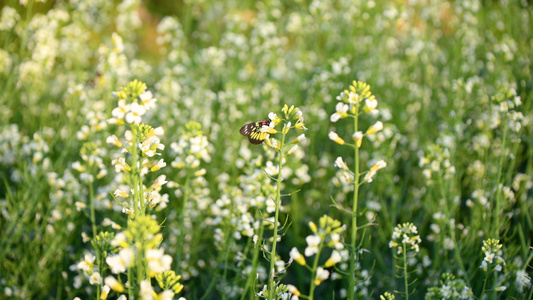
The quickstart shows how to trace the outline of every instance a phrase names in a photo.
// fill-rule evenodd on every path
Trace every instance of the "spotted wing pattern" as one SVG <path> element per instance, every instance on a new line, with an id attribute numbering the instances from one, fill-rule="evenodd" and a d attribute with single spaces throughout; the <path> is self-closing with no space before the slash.
<path id="1" fill-rule="evenodd" d="M 245 136 L 249 139 L 250 143 L 255 144 L 260 144 L 268 137 L 268 133 L 264 132 L 261 132 L 261 127 L 270 123 L 270 120 L 264 120 L 262 121 L 258 121 L 246 124 L 240 129 L 240 133 Z"/>

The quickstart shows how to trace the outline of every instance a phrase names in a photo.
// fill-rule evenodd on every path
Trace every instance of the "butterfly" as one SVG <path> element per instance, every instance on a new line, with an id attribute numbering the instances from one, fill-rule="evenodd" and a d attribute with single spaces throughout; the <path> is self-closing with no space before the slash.
<path id="1" fill-rule="evenodd" d="M 266 132 L 261 132 L 261 130 L 262 126 L 270 124 L 271 120 L 265 120 L 261 121 L 258 121 L 250 123 L 247 124 L 242 127 L 239 132 L 243 135 L 247 137 L 252 144 L 260 144 L 267 138 L 269 134 Z"/>

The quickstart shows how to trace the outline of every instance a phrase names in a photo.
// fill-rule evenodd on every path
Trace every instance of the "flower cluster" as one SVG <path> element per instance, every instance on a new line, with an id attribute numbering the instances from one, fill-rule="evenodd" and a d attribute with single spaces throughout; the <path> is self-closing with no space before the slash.
<path id="1" fill-rule="evenodd" d="M 201 124 L 192 120 L 185 125 L 185 129 L 178 142 L 171 143 L 170 147 L 173 153 L 176 157 L 174 161 L 171 162 L 171 166 L 180 170 L 191 171 L 195 177 L 206 175 L 206 170 L 200 167 L 201 160 L 207 163 L 211 162 L 211 158 L 210 153 L 213 151 L 212 146 L 208 141 L 207 137 L 203 133 Z"/>
<path id="2" fill-rule="evenodd" d="M 456 171 L 454 166 L 450 163 L 450 154 L 448 149 L 435 144 L 434 144 L 427 147 L 427 152 L 424 156 L 420 158 L 419 167 L 424 168 L 422 172 L 424 176 L 430 181 L 436 177 L 433 176 L 443 176 L 444 179 L 448 179 L 452 178 Z"/>
<path id="3" fill-rule="evenodd" d="M 505 265 L 505 261 L 502 257 L 502 250 L 503 245 L 499 244 L 499 240 L 493 239 L 483 240 L 482 252 L 484 256 L 483 260 L 479 268 L 485 272 L 489 271 L 494 272 L 501 272 Z"/>
<path id="4" fill-rule="evenodd" d="M 377 108 L 378 101 L 370 90 L 370 85 L 363 82 L 352 81 L 353 83 L 348 90 L 343 91 L 336 99 L 339 101 L 336 106 L 336 112 L 330 116 L 330 122 L 336 122 L 344 118 L 350 117 L 357 120 L 360 114 L 364 113 L 372 115 L 376 115 L 380 112 Z M 369 127 L 365 133 L 357 129 L 352 135 L 352 139 L 354 142 L 356 147 L 361 147 L 364 136 L 375 134 L 383 129 L 383 123 L 379 121 Z M 329 134 L 329 138 L 335 142 L 342 145 L 347 142 L 332 131 Z"/>
<path id="5" fill-rule="evenodd" d="M 120 274 L 127 273 L 128 269 L 135 268 L 138 274 L 143 278 L 140 284 L 140 294 L 142 299 L 147 299 L 151 296 L 158 297 L 151 285 L 149 278 L 156 278 L 160 288 L 164 291 L 158 296 L 164 295 L 168 297 L 172 297 L 181 291 L 183 287 L 178 281 L 181 276 L 176 276 L 174 272 L 170 270 L 172 262 L 172 257 L 164 253 L 164 249 L 158 248 L 163 238 L 160 232 L 160 227 L 155 220 L 148 216 L 140 216 L 134 219 L 130 219 L 126 230 L 117 233 L 110 243 L 112 247 L 117 247 L 118 253 L 111 256 L 107 256 L 105 260 L 112 273 L 120 278 Z M 118 293 L 123 292 L 125 288 L 114 276 L 108 276 L 105 281 L 106 285 L 112 290 Z M 145 268 L 139 270 L 139 266 L 134 263 L 141 258 L 145 263 Z"/>
<path id="6" fill-rule="evenodd" d="M 267 285 L 264 285 L 261 291 L 260 291 L 255 295 L 258 297 L 267 299 L 286 300 L 298 300 L 299 298 L 300 293 L 298 289 L 292 285 L 277 284 L 273 295 L 270 295 Z"/>
<path id="7" fill-rule="evenodd" d="M 416 250 L 414 251 L 419 252 L 419 245 L 421 242 L 420 235 L 416 234 L 418 233 L 417 227 L 411 223 L 403 223 L 405 224 L 400 224 L 396 226 L 392 235 L 392 239 L 389 243 L 389 247 L 392 248 L 397 247 L 397 254 L 402 254 L 405 246 L 409 245 L 411 250 Z"/>
<path id="8" fill-rule="evenodd" d="M 119 90 L 112 94 L 118 99 L 118 106 L 112 110 L 112 118 L 108 120 L 110 124 L 117 124 L 121 125 L 125 123 L 132 124 L 137 124 L 141 123 L 143 115 L 149 110 L 155 107 L 157 99 L 153 98 L 152 92 L 148 91 L 145 83 L 135 80 Z"/>
<path id="9" fill-rule="evenodd" d="M 492 98 L 492 107 L 493 112 L 491 120 L 491 128 L 494 128 L 506 121 L 509 123 L 505 124 L 514 132 L 520 132 L 523 126 L 528 125 L 530 121 L 520 112 L 516 110 L 522 104 L 520 96 L 517 96 L 515 89 L 511 89 L 501 88 Z"/>
<path id="10" fill-rule="evenodd" d="M 395 298 L 396 297 L 392 294 L 388 292 L 386 292 L 382 295 L 380 295 L 380 300 L 394 300 Z"/>
<path id="11" fill-rule="evenodd" d="M 454 275 L 449 273 L 444 273 L 440 282 L 440 286 L 434 287 L 429 288 L 426 294 L 426 299 L 430 300 L 437 299 L 474 299 L 472 290 L 466 284 L 464 280 L 460 279 L 456 279 Z"/>
<path id="12" fill-rule="evenodd" d="M 315 259 L 317 263 L 321 253 L 325 246 L 332 249 L 330 256 L 324 263 L 322 266 L 312 265 L 316 268 L 315 272 L 314 285 L 318 286 L 325 280 L 329 279 L 330 273 L 327 269 L 334 266 L 348 257 L 348 251 L 344 249 L 344 244 L 341 240 L 341 233 L 345 230 L 345 226 L 341 226 L 341 222 L 325 215 L 320 218 L 318 228 L 315 223 L 309 221 L 309 226 L 313 234 L 306 237 L 307 247 L 305 248 L 304 255 L 301 254 L 295 246 L 290 252 L 291 259 L 303 266 L 308 266 L 305 257 L 310 257 L 316 254 Z M 340 276 L 335 275 L 335 279 Z"/>
<path id="13" fill-rule="evenodd" d="M 266 140 L 266 144 L 270 147 L 277 151 L 280 151 L 281 142 L 285 143 L 285 136 L 292 128 L 299 129 L 308 130 L 305 126 L 303 114 L 301 110 L 293 105 L 289 107 L 286 103 L 282 109 L 283 119 L 279 118 L 276 113 L 271 112 L 268 117 L 271 121 L 270 123 L 262 126 L 261 132 L 268 133 Z M 293 146 L 286 152 L 286 156 L 292 154 L 298 149 L 300 143 L 306 139 L 305 134 L 301 134 L 292 140 L 290 143 Z M 275 134 L 279 132 L 275 128 L 280 122 L 283 123 L 282 133 L 283 135 L 283 141 L 279 141 L 276 139 L 270 137 L 270 134 Z"/>

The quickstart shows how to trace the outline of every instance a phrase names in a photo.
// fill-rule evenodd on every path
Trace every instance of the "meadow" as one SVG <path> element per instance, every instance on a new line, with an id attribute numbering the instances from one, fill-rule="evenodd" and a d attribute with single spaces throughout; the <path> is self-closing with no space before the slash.
<path id="1" fill-rule="evenodd" d="M 528 0 L 466 1 L 409 0 L 336 1 L 332 0 L 197 1 L 83 0 L 56 1 L 6 0 L 0 5 L 0 299 L 384 299 L 532 299 L 533 214 L 533 109 L 533 8 Z"/>

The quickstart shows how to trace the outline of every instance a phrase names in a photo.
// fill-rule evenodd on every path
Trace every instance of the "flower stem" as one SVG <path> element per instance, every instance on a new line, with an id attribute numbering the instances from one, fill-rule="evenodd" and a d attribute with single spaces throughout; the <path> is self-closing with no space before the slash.
<path id="1" fill-rule="evenodd" d="M 355 271 L 356 249 L 356 242 L 358 226 L 357 225 L 358 201 L 359 179 L 360 175 L 359 166 L 359 148 L 355 144 L 354 151 L 354 161 L 355 165 L 354 174 L 354 192 L 352 212 L 351 244 L 350 247 L 349 270 L 349 282 L 348 299 L 353 300 L 355 296 L 355 276 L 354 278 Z M 358 132 L 358 117 L 354 115 L 354 132 Z"/>
<path id="2" fill-rule="evenodd" d="M 277 242 L 278 226 L 278 222 L 279 212 L 281 197 L 281 185 L 282 177 L 281 177 L 283 161 L 283 154 L 284 143 L 286 134 L 283 130 L 282 135 L 282 139 L 280 144 L 279 155 L 279 162 L 278 171 L 277 184 L 275 204 L 274 232 L 273 233 L 273 244 L 270 257 L 271 262 L 270 267 L 268 287 L 269 292 L 268 296 L 269 300 L 274 299 L 275 285 L 275 273 L 276 251 Z"/>
<path id="3" fill-rule="evenodd" d="M 311 272 L 312 275 L 316 277 L 316 273 L 318 265 L 318 263 L 321 251 L 323 247 L 323 239 L 321 239 L 321 241 L 318 252 L 315 254 L 315 258 L 313 264 Z M 314 278 L 311 278 L 311 284 L 309 294 L 309 300 L 313 300 L 314 298 L 314 291 L 316 287 L 316 284 Z"/>
<path id="4" fill-rule="evenodd" d="M 176 260 L 178 274 L 181 270 L 180 268 L 183 252 L 183 247 L 185 240 L 184 226 L 186 209 L 187 203 L 189 198 L 190 190 L 190 176 L 191 178 L 190 172 L 187 172 L 184 188 L 183 203 L 181 208 L 180 219 L 180 230 L 177 253 Z"/>
<path id="5" fill-rule="evenodd" d="M 503 163 L 505 154 L 505 150 L 507 135 L 508 128 L 507 123 L 508 125 L 507 119 L 502 120 L 504 125 L 502 138 L 501 145 L 501 150 L 499 163 L 498 168 L 498 172 L 496 184 L 497 185 L 497 189 L 495 197 L 495 209 L 492 214 L 495 218 L 494 222 L 494 227 L 492 231 L 493 236 L 499 237 L 500 223 L 501 196 L 502 184 L 501 184 L 503 168 Z"/>
<path id="6" fill-rule="evenodd" d="M 408 300 L 409 300 L 408 281 L 408 273 L 407 266 L 408 268 L 407 259 L 407 248 L 406 243 L 403 243 L 403 249 L 404 275 L 405 294 L 405 299 Z"/>
<path id="7" fill-rule="evenodd" d="M 259 253 L 262 247 L 262 240 L 264 229 L 264 225 L 262 221 L 261 220 L 258 235 L 258 239 L 256 244 L 254 248 L 252 262 L 252 268 L 249 275 L 243 292 L 240 299 L 243 300 L 245 299 L 248 289 L 251 287 L 256 277 L 257 268 L 258 264 Z M 250 299 L 255 299 L 255 297 L 252 288 L 252 291 L 250 295 Z"/>
<path id="8" fill-rule="evenodd" d="M 139 186 L 139 167 L 137 161 L 138 160 L 137 156 L 138 152 L 137 145 L 137 129 L 136 125 L 132 125 L 132 167 L 131 165 L 132 170 L 132 174 L 133 190 L 134 190 L 133 197 L 133 205 L 134 217 L 139 216 L 139 207 L 140 197 L 138 188 Z"/>
<path id="9" fill-rule="evenodd" d="M 442 175 L 438 176 L 441 196 L 445 202 L 443 206 L 445 212 L 451 239 L 454 244 L 455 249 L 454 250 L 454 255 L 457 262 L 460 268 L 463 273 L 463 277 L 467 279 L 467 274 L 462 259 L 460 251 L 460 246 L 457 242 L 455 234 L 455 228 L 452 226 L 451 219 L 450 207 L 443 180 Z"/>

